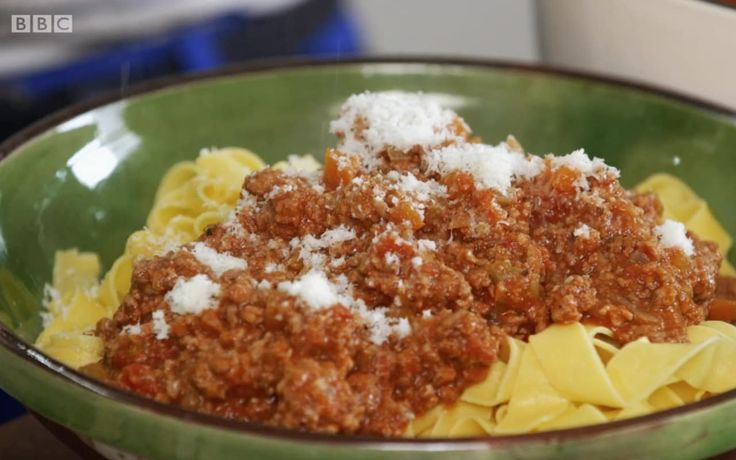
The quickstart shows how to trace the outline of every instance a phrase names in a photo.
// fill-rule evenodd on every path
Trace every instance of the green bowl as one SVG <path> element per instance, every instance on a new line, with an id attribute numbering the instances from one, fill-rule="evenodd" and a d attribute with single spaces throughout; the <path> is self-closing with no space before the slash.
<path id="1" fill-rule="evenodd" d="M 580 146 L 620 168 L 626 185 L 633 185 L 653 172 L 667 172 L 681 177 L 706 199 L 730 233 L 736 235 L 736 215 L 732 204 L 736 196 L 736 114 L 655 90 L 551 70 L 481 62 L 357 61 L 339 63 L 315 63 L 232 71 L 206 76 L 165 81 L 62 112 L 34 126 L 0 146 L 0 196 L 0 386 L 38 414 L 100 445 L 150 458 L 209 459 L 228 458 L 481 459 L 532 458 L 699 458 L 736 448 L 736 390 L 689 406 L 629 420 L 591 427 L 528 435 L 452 440 L 390 440 L 362 437 L 317 435 L 270 428 L 198 414 L 156 403 L 93 381 L 41 353 L 31 345 L 39 332 L 42 289 L 50 280 L 54 251 L 70 247 L 99 252 L 106 267 L 122 252 L 127 235 L 143 225 L 157 185 L 167 168 L 179 161 L 193 158 L 202 147 L 239 145 L 253 149 L 271 163 L 291 154 L 311 152 L 318 156 L 334 141 L 326 127 L 347 95 L 361 91 L 396 89 L 446 93 L 462 97 L 459 112 L 483 139 L 494 144 L 512 132 L 530 152 L 567 153 Z"/>

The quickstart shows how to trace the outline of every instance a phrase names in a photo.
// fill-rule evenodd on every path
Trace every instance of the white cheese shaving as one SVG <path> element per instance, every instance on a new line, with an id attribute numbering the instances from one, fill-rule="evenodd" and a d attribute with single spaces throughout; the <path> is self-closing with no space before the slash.
<path id="1" fill-rule="evenodd" d="M 284 270 L 284 266 L 282 264 L 274 263 L 270 263 L 266 264 L 264 268 L 264 272 L 268 274 L 271 273 Z"/>
<path id="2" fill-rule="evenodd" d="M 421 239 L 417 241 L 417 247 L 419 251 L 436 251 L 437 247 L 436 243 L 434 241 L 425 239 Z"/>
<path id="3" fill-rule="evenodd" d="M 384 256 L 385 262 L 388 265 L 398 264 L 400 263 L 400 259 L 398 255 L 392 252 L 386 252 Z"/>
<path id="4" fill-rule="evenodd" d="M 409 198 L 412 208 L 423 218 L 427 202 L 434 198 L 446 196 L 447 192 L 447 188 L 434 180 L 423 181 L 418 179 L 410 172 L 403 175 L 396 171 L 390 171 L 387 175 L 388 180 L 394 182 L 388 186 L 388 190 L 395 190 L 405 197 Z M 399 201 L 394 195 L 391 200 L 392 205 L 397 205 Z M 383 200 L 385 193 L 381 190 L 380 200 Z M 374 189 L 374 195 L 377 190 Z"/>
<path id="5" fill-rule="evenodd" d="M 411 262 L 414 268 L 418 268 L 422 266 L 423 262 L 423 260 L 421 257 L 417 256 L 416 256 L 411 259 Z"/>
<path id="6" fill-rule="evenodd" d="M 164 340 L 169 338 L 170 327 L 166 321 L 165 314 L 163 310 L 157 310 L 152 313 L 152 325 L 156 340 Z"/>
<path id="7" fill-rule="evenodd" d="M 295 190 L 294 184 L 286 184 L 282 186 L 278 185 L 273 186 L 271 190 L 267 194 L 263 195 L 266 200 L 271 200 L 275 197 L 279 195 L 291 192 Z"/>
<path id="8" fill-rule="evenodd" d="M 576 228 L 573 232 L 573 235 L 576 237 L 588 238 L 590 235 L 590 227 L 586 224 L 582 224 Z"/>
<path id="9" fill-rule="evenodd" d="M 205 243 L 201 242 L 196 242 L 192 244 L 190 251 L 200 263 L 210 268 L 215 275 L 219 277 L 227 271 L 235 269 L 245 269 L 248 263 L 243 259 L 235 257 L 228 253 L 219 253 Z"/>
<path id="10" fill-rule="evenodd" d="M 318 251 L 331 247 L 356 238 L 356 232 L 342 224 L 340 226 L 326 230 L 318 239 L 311 235 L 306 235 L 302 238 L 293 238 L 289 243 L 291 249 L 299 251 L 299 256 L 307 267 L 313 267 L 320 268 L 325 266 L 326 256 Z"/>
<path id="11" fill-rule="evenodd" d="M 440 184 L 434 180 L 422 181 L 418 179 L 410 172 L 397 178 L 396 189 L 405 194 L 410 194 L 420 201 L 427 201 L 437 196 L 443 196 L 447 194 L 447 190 L 446 186 Z"/>
<path id="12" fill-rule="evenodd" d="M 198 314 L 207 309 L 216 307 L 221 288 L 219 284 L 212 282 L 210 278 L 203 274 L 198 274 L 191 278 L 178 278 L 173 289 L 166 294 L 165 299 L 169 304 L 172 312 L 179 314 Z"/>
<path id="13" fill-rule="evenodd" d="M 668 219 L 663 223 L 655 228 L 655 232 L 659 238 L 662 246 L 666 248 L 670 248 L 673 247 L 681 249 L 687 256 L 692 256 L 694 253 L 694 246 L 692 241 L 687 235 L 687 231 L 683 223 Z"/>
<path id="14" fill-rule="evenodd" d="M 454 111 L 442 107 L 436 99 L 424 97 L 421 93 L 392 92 L 367 92 L 350 96 L 342 106 L 339 118 L 331 122 L 330 129 L 332 133 L 342 137 L 339 149 L 347 152 L 360 154 L 366 167 L 371 167 L 374 160 L 373 155 L 387 146 L 392 146 L 405 152 L 415 146 L 420 146 L 426 149 L 439 146 L 449 141 L 459 141 L 463 139 L 454 133 L 453 124 L 458 117 Z M 360 134 L 354 131 L 356 120 L 362 120 L 365 127 Z"/>
<path id="15" fill-rule="evenodd" d="M 311 308 L 316 309 L 326 308 L 341 302 L 335 287 L 327 278 L 324 272 L 314 270 L 305 274 L 298 279 L 293 281 L 285 281 L 281 282 L 277 285 L 278 290 L 298 298 Z"/>
<path id="16" fill-rule="evenodd" d="M 402 339 L 412 332 L 410 324 L 406 318 L 396 318 L 387 316 L 388 309 L 383 307 L 368 309 L 364 302 L 358 298 L 353 307 L 357 314 L 365 323 L 369 332 L 369 340 L 376 345 L 382 345 L 391 335 L 395 335 Z"/>
<path id="17" fill-rule="evenodd" d="M 425 319 L 431 318 L 432 316 L 432 312 L 430 309 L 426 309 L 422 311 L 422 317 Z"/>
<path id="18" fill-rule="evenodd" d="M 130 325 L 125 325 L 122 329 L 122 333 L 130 335 L 140 335 L 142 331 L 140 322 L 136 324 Z"/>
<path id="19" fill-rule="evenodd" d="M 479 187 L 496 189 L 500 194 L 506 194 L 511 186 L 514 179 L 535 177 L 543 168 L 543 160 L 538 157 L 525 155 L 512 150 L 504 143 L 495 146 L 467 143 L 466 144 L 452 145 L 430 152 L 424 157 L 428 171 L 435 172 L 445 175 L 453 171 L 463 171 L 472 175 Z"/>
<path id="20" fill-rule="evenodd" d="M 580 190 L 587 190 L 590 188 L 586 177 L 602 177 L 609 174 L 616 178 L 620 177 L 620 171 L 616 168 L 609 166 L 601 159 L 596 157 L 590 158 L 583 149 L 578 149 L 566 155 L 552 157 L 552 166 L 553 170 L 557 169 L 563 165 L 571 169 L 579 171 L 581 175 L 578 179 L 575 184 Z"/>
<path id="21" fill-rule="evenodd" d="M 335 282 L 330 281 L 324 272 L 317 270 L 311 270 L 294 281 L 287 281 L 279 283 L 277 288 L 281 291 L 294 296 L 312 309 L 318 310 L 339 304 L 351 309 L 354 314 L 364 322 L 368 330 L 371 342 L 377 345 L 382 345 L 392 334 L 402 338 L 411 333 L 411 326 L 405 318 L 396 318 L 385 316 L 388 310 L 384 307 L 369 309 L 362 299 L 355 299 L 352 294 L 352 287 L 345 275 L 338 276 Z"/>

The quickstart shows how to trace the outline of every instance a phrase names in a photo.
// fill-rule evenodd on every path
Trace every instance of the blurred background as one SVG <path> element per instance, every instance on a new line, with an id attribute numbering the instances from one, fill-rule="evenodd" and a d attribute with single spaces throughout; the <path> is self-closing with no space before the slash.
<path id="1" fill-rule="evenodd" d="M 371 55 L 440 55 L 446 57 L 496 59 L 569 68 L 653 84 L 736 109 L 736 0 L 707 1 L 701 0 L 455 0 L 451 2 L 411 0 L 0 0 L 0 142 L 37 119 L 61 108 L 112 91 L 124 95 L 131 85 L 157 77 L 206 71 L 233 64 L 280 57 L 313 57 L 339 59 Z M 22 407 L 0 393 L 0 424 L 23 413 Z"/>

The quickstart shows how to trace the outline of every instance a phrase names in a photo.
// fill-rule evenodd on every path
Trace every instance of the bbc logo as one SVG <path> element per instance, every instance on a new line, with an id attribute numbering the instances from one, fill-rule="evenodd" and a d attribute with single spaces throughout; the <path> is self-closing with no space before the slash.
<path id="1" fill-rule="evenodd" d="M 11 15 L 11 33 L 73 33 L 73 19 L 72 15 Z"/>

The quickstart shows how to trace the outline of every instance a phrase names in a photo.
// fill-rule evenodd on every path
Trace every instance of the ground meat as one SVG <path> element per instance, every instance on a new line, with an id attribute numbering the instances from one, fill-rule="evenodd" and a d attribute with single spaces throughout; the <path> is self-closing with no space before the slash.
<path id="1" fill-rule="evenodd" d="M 244 196 L 233 221 L 209 227 L 200 241 L 216 251 L 247 260 L 247 267 L 218 275 L 185 247 L 136 264 L 130 292 L 112 319 L 100 321 L 96 332 L 106 343 L 102 367 L 111 382 L 158 400 L 221 416 L 310 431 L 401 436 L 409 420 L 437 405 L 454 403 L 466 387 L 484 379 L 506 334 L 523 339 L 555 323 L 590 322 L 607 326 L 622 343 L 644 336 L 656 342 L 686 340 L 686 327 L 706 319 L 720 261 L 716 246 L 689 233 L 695 249 L 692 256 L 660 244 L 655 229 L 662 221 L 662 208 L 656 197 L 625 191 L 614 177 L 589 178 L 586 190 L 577 186 L 575 171 L 548 166 L 534 178 L 519 180 L 509 195 L 478 187 L 469 173 L 429 174 L 422 165 L 421 151 L 397 152 L 389 149 L 382 153 L 380 166 L 369 171 L 337 150 L 328 151 L 323 178 L 299 176 L 267 168 L 246 178 Z M 316 267 L 349 288 L 352 297 L 366 306 L 363 313 L 341 300 L 328 308 L 311 308 L 279 287 Z M 217 305 L 198 314 L 175 314 L 166 296 L 180 279 L 203 274 L 221 286 Z M 386 324 L 405 324 L 406 333 L 393 332 L 379 339 L 364 320 L 369 314 L 386 314 Z M 421 197 L 396 185 L 406 172 L 431 191 Z M 161 310 L 169 327 L 168 336 L 156 338 L 153 312 Z M 320 240 L 322 234 L 340 228 L 354 232 L 336 243 Z M 141 334 L 131 334 L 125 327 L 141 324 Z"/>

